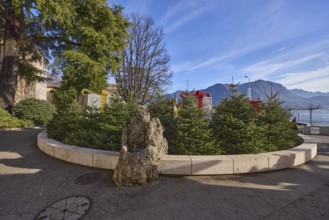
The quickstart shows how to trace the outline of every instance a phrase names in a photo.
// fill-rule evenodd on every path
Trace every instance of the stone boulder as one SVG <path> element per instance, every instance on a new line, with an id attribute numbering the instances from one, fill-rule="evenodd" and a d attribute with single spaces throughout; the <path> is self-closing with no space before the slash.
<path id="1" fill-rule="evenodd" d="M 159 174 L 158 167 L 158 162 L 168 151 L 168 144 L 166 140 L 163 136 L 164 129 L 159 119 L 155 118 L 151 119 L 146 107 L 142 106 L 136 112 L 127 128 L 124 129 L 122 136 L 122 146 L 117 166 L 114 171 L 113 179 L 117 186 L 127 186 L 142 185 L 148 182 L 151 182 L 158 178 Z"/>

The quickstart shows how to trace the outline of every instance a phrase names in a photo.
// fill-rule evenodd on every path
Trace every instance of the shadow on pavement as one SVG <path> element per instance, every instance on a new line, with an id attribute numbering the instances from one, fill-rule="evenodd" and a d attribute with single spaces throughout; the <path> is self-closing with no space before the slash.
<path id="1" fill-rule="evenodd" d="M 68 163 L 51 157 L 40 151 L 36 145 L 36 137 L 40 130 L 31 129 L 20 131 L 0 131 L 0 219 L 34 219 L 40 210 L 54 202 L 73 195 L 83 195 L 91 198 L 92 204 L 90 212 L 86 215 L 85 219 L 223 219 L 275 219 L 277 213 L 285 214 L 285 208 L 291 206 L 287 211 L 291 212 L 294 203 L 303 198 L 308 198 L 313 193 L 319 194 L 316 190 L 326 186 L 329 180 L 329 154 L 320 154 L 312 161 L 296 168 L 270 172 L 239 175 L 201 176 L 182 177 L 160 176 L 159 180 L 145 186 L 130 188 L 117 188 L 112 180 L 113 171 L 104 170 L 91 168 Z M 312 216 L 312 206 L 307 208 L 309 204 L 298 203 L 299 209 L 294 212 L 294 217 L 305 217 Z M 101 173 L 103 177 L 94 181 L 89 179 L 87 184 L 77 184 L 75 180 L 87 173 Z M 317 213 L 324 214 L 323 211 L 317 209 Z M 322 192 L 326 191 L 325 187 Z"/>

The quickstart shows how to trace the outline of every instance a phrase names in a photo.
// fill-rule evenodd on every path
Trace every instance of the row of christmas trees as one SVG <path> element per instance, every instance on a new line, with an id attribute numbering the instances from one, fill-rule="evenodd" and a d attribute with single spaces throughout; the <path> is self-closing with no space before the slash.
<path id="1" fill-rule="evenodd" d="M 152 117 L 158 117 L 165 128 L 164 135 L 169 142 L 169 154 L 196 155 L 239 154 L 273 151 L 285 149 L 293 147 L 298 139 L 297 132 L 294 128 L 295 124 L 290 121 L 291 115 L 288 109 L 282 106 L 281 102 L 277 99 L 277 94 L 269 94 L 267 100 L 261 102 L 259 108 L 251 105 L 249 99 L 240 93 L 234 84 L 228 85 L 231 92 L 230 98 L 224 100 L 213 108 L 212 118 L 206 117 L 204 109 L 198 107 L 195 98 L 185 98 L 183 102 L 184 108 L 179 109 L 177 116 L 173 117 L 173 101 L 162 96 L 155 102 L 147 105 Z M 104 111 L 91 107 L 84 108 L 76 103 L 76 100 L 69 100 L 66 96 L 62 96 L 57 104 L 58 111 L 47 126 L 49 137 L 68 144 L 77 146 L 119 151 L 121 147 L 121 136 L 122 130 L 128 123 L 138 106 L 135 101 L 125 102 L 119 97 L 113 99 L 110 106 L 106 106 Z"/>
<path id="2" fill-rule="evenodd" d="M 213 107 L 213 115 L 211 120 L 205 120 L 205 113 L 202 108 L 198 108 L 194 99 L 183 99 L 184 108 L 179 110 L 177 118 L 173 118 L 171 100 L 164 97 L 160 97 L 157 102 L 150 104 L 148 108 L 152 116 L 160 118 L 165 130 L 164 134 L 169 143 L 169 152 L 172 154 L 197 155 L 236 154 L 256 153 L 280 150 L 293 147 L 296 143 L 297 137 L 297 133 L 294 122 L 290 121 L 291 116 L 290 112 L 287 108 L 283 107 L 281 102 L 277 98 L 277 93 L 267 94 L 268 99 L 260 103 L 260 109 L 256 109 L 250 102 L 248 98 L 241 94 L 237 89 L 237 84 L 229 84 L 228 87 L 230 89 L 231 95 L 229 99 L 225 99 L 219 104 Z"/>

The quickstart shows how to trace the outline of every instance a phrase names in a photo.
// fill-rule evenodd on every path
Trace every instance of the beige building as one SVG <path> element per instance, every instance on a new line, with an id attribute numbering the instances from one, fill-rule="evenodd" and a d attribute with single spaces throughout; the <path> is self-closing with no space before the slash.
<path id="1" fill-rule="evenodd" d="M 46 80 L 42 81 L 33 82 L 29 84 L 27 82 L 23 77 L 19 76 L 18 79 L 17 84 L 17 88 L 15 96 L 15 103 L 18 103 L 19 101 L 31 98 L 34 98 L 40 100 L 47 100 L 47 88 L 46 77 L 44 77 L 45 79 Z"/>
<path id="2" fill-rule="evenodd" d="M 33 98 L 41 100 L 47 100 L 47 85 L 46 78 L 47 80 L 47 75 L 46 71 L 47 71 L 46 65 L 41 62 L 33 62 L 32 65 L 37 68 L 44 71 L 44 73 L 40 75 L 39 76 L 45 79 L 42 81 L 38 81 L 30 83 L 27 83 L 27 82 L 24 77 L 23 77 L 19 75 L 18 77 L 17 84 L 17 88 L 15 96 L 14 102 L 17 103 L 22 100 L 28 99 L 29 98 Z M 1 68 L 3 56 L 3 48 L 4 47 L 0 46 L 0 68 Z"/>
<path id="3" fill-rule="evenodd" d="M 54 91 L 61 86 L 61 78 L 55 77 L 48 77 L 47 80 L 47 96 L 46 94 L 47 99 L 46 100 L 51 103 L 53 103 L 54 97 Z"/>

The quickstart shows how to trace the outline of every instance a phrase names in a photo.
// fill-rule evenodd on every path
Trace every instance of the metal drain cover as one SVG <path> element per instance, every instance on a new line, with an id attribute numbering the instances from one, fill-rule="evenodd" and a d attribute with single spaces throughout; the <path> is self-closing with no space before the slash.
<path id="1" fill-rule="evenodd" d="M 102 179 L 103 178 L 103 174 L 101 173 L 95 172 L 93 173 L 88 173 L 81 176 L 76 179 L 75 183 L 79 185 L 85 185 L 93 183 L 98 181 Z"/>
<path id="2" fill-rule="evenodd" d="M 38 215 L 35 220 L 77 220 L 81 218 L 89 212 L 91 204 L 90 200 L 86 197 L 82 196 L 73 196 L 59 201 L 42 210 Z"/>

